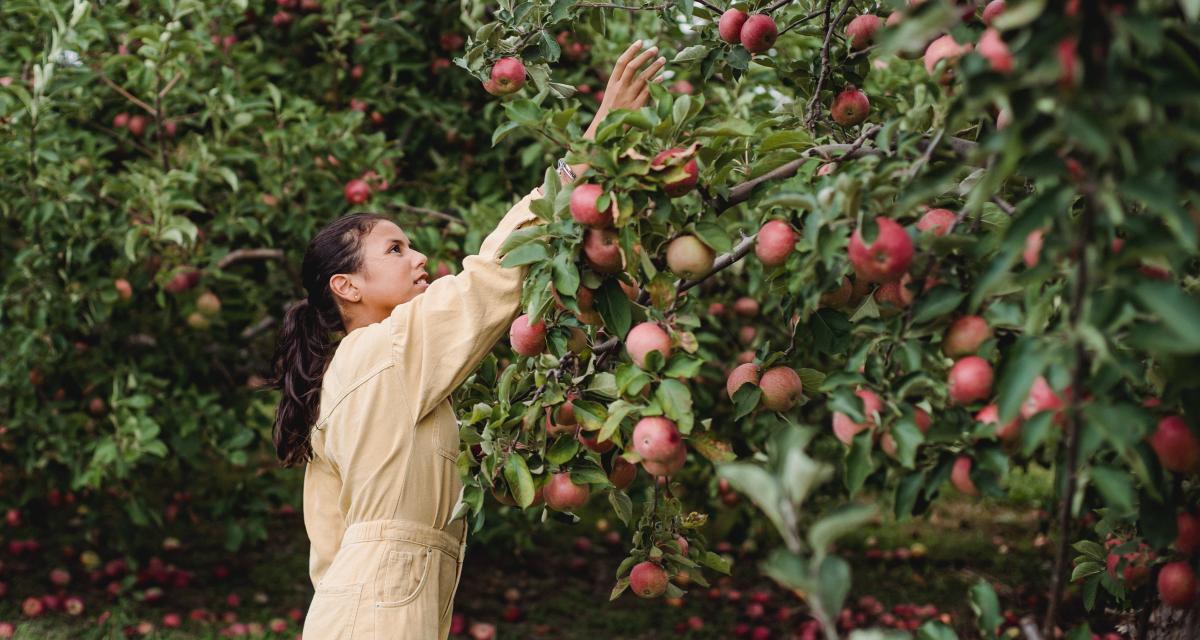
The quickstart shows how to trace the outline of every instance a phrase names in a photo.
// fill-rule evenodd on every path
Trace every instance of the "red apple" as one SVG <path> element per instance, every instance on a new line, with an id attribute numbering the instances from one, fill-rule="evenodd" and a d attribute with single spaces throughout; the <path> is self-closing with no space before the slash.
<path id="1" fill-rule="evenodd" d="M 972 459 L 966 456 L 959 456 L 955 461 L 952 469 L 951 478 L 952 484 L 961 492 L 967 495 L 976 496 L 980 493 L 971 479 L 970 474 L 972 466 Z"/>
<path id="2" fill-rule="evenodd" d="M 587 502 L 589 495 L 589 488 L 585 485 L 578 485 L 573 483 L 568 472 L 563 471 L 552 474 L 551 478 L 544 487 L 543 494 L 546 504 L 549 508 L 561 511 L 570 511 L 578 508 Z"/>
<path id="3" fill-rule="evenodd" d="M 1024 243 L 1023 260 L 1027 267 L 1032 268 L 1039 264 L 1040 254 L 1044 241 L 1044 230 L 1038 229 L 1031 232 L 1027 235 Z"/>
<path id="4" fill-rule="evenodd" d="M 675 456 L 671 459 L 665 462 L 656 462 L 645 460 L 642 463 L 643 468 L 650 474 L 657 477 L 674 475 L 677 472 L 684 466 L 686 459 L 686 446 L 680 446 L 676 451 Z"/>
<path id="5" fill-rule="evenodd" d="M 1174 544 L 1178 552 L 1188 556 L 1193 556 L 1200 547 L 1200 517 L 1194 514 L 1184 512 L 1177 515 L 1177 536 Z"/>
<path id="6" fill-rule="evenodd" d="M 961 359 L 951 368 L 948 378 L 949 394 L 952 401 L 962 406 L 984 398 L 990 395 L 993 378 L 992 366 L 985 360 L 977 356 L 968 356 Z"/>
<path id="7" fill-rule="evenodd" d="M 532 324 L 528 314 L 521 314 L 511 323 L 509 335 L 513 349 L 520 355 L 528 357 L 535 356 L 544 351 L 546 344 L 546 327 L 543 320 Z"/>
<path id="8" fill-rule="evenodd" d="M 913 257 L 913 244 L 905 229 L 891 219 L 880 217 L 875 219 L 878 230 L 875 240 L 870 246 L 865 245 L 861 233 L 861 229 L 856 229 L 849 242 L 849 259 L 860 279 L 871 282 L 886 282 L 900 279 L 907 271 Z"/>
<path id="9" fill-rule="evenodd" d="M 948 83 L 952 76 L 951 68 L 959 57 L 973 49 L 971 44 L 958 44 L 951 35 L 945 35 L 938 38 L 929 44 L 924 55 L 924 65 L 928 73 L 933 74 L 938 62 L 946 60 L 946 68 L 939 77 L 939 81 L 944 84 Z"/>
<path id="10" fill-rule="evenodd" d="M 943 236 L 950 232 L 955 223 L 957 216 L 954 212 L 947 209 L 939 208 L 933 208 L 924 213 L 916 225 L 917 229 L 922 232 L 931 231 L 937 236 Z"/>
<path id="11" fill-rule="evenodd" d="M 612 468 L 608 475 L 609 481 L 619 490 L 623 490 L 629 487 L 636 477 L 637 471 L 637 467 L 620 456 L 614 456 L 612 464 Z"/>
<path id="12" fill-rule="evenodd" d="M 854 393 L 863 401 L 865 418 L 862 423 L 856 423 L 846 414 L 839 412 L 833 413 L 833 430 L 836 437 L 842 442 L 848 445 L 852 443 L 854 436 L 864 430 L 873 428 L 877 425 L 875 415 L 882 410 L 882 403 L 879 397 L 872 391 L 865 389 L 861 389 Z"/>
<path id="13" fill-rule="evenodd" d="M 124 278 L 119 278 L 114 281 L 114 286 L 116 289 L 121 300 L 128 301 L 132 295 L 132 287 L 129 281 Z"/>
<path id="14" fill-rule="evenodd" d="M 759 382 L 759 368 L 756 364 L 750 363 L 744 363 L 734 368 L 730 373 L 727 379 L 726 388 L 728 396 L 732 399 L 739 388 L 745 384 L 757 385 Z"/>
<path id="15" fill-rule="evenodd" d="M 667 264 L 671 271 L 680 277 L 687 280 L 694 280 L 705 275 L 711 271 L 715 257 L 715 252 L 693 235 L 683 235 L 673 240 L 668 246 L 666 253 Z"/>
<path id="16" fill-rule="evenodd" d="M 664 184 L 664 191 L 671 197 L 679 197 L 685 195 L 693 190 L 698 182 L 698 166 L 695 158 L 690 158 L 682 165 L 686 176 Z M 651 169 L 658 171 L 674 171 L 677 164 L 670 163 L 670 158 L 687 154 L 687 150 L 680 148 L 671 148 L 660 152 L 651 160 Z"/>
<path id="17" fill-rule="evenodd" d="M 788 223 L 781 220 L 770 220 L 761 227 L 756 239 L 755 251 L 756 255 L 763 264 L 769 266 L 777 266 L 785 263 L 792 252 L 798 239 L 798 235 Z"/>
<path id="18" fill-rule="evenodd" d="M 344 196 L 347 202 L 352 205 L 360 205 L 368 201 L 371 197 L 371 189 L 366 181 L 359 179 L 352 179 L 344 186 Z"/>
<path id="19" fill-rule="evenodd" d="M 769 369 L 762 374 L 759 385 L 762 390 L 762 405 L 769 410 L 783 412 L 789 411 L 799 402 L 802 392 L 802 382 L 796 371 L 789 367 L 782 366 Z"/>
<path id="20" fill-rule="evenodd" d="M 746 318 L 752 318 L 757 316 L 760 307 L 758 302 L 753 298 L 745 296 L 738 298 L 734 304 L 734 312 L 739 316 Z"/>
<path id="21" fill-rule="evenodd" d="M 1025 401 L 1020 408 L 1021 417 L 1026 420 L 1043 411 L 1054 411 L 1060 413 L 1066 405 L 1065 399 L 1054 391 L 1043 376 L 1039 376 L 1034 382 Z M 1063 396 L 1069 396 L 1068 390 L 1064 390 Z M 1061 420 L 1061 416 L 1056 416 L 1056 421 Z"/>
<path id="22" fill-rule="evenodd" d="M 752 54 L 765 52 L 773 46 L 778 35 L 776 23 L 770 16 L 763 14 L 756 14 L 748 18 L 743 25 L 740 34 L 741 45 Z"/>
<path id="23" fill-rule="evenodd" d="M 836 96 L 830 109 L 832 117 L 837 124 L 848 127 L 857 125 L 866 120 L 870 107 L 869 101 L 865 93 L 851 85 Z"/>
<path id="24" fill-rule="evenodd" d="M 113 117 L 112 126 L 117 129 L 127 128 L 130 117 L 127 112 L 122 112 Z"/>
<path id="25" fill-rule="evenodd" d="M 628 334 L 625 341 L 626 349 L 634 363 L 639 367 L 644 368 L 646 356 L 652 351 L 658 351 L 661 355 L 664 363 L 671 353 L 671 343 L 670 338 L 666 331 L 657 324 L 650 322 L 643 322 L 632 328 Z"/>
<path id="26" fill-rule="evenodd" d="M 1150 444 L 1165 469 L 1180 473 L 1193 473 L 1200 469 L 1200 442 L 1181 416 L 1169 416 L 1160 420 L 1155 431 L 1150 437 Z"/>
<path id="27" fill-rule="evenodd" d="M 664 417 L 655 416 L 642 418 L 635 426 L 632 436 L 631 445 L 634 451 L 644 459 L 653 462 L 668 462 L 677 456 L 677 450 L 684 446 L 681 436 L 674 422 Z"/>
<path id="28" fill-rule="evenodd" d="M 661 596 L 666 590 L 668 579 L 666 571 L 656 563 L 649 561 L 644 561 L 634 566 L 630 574 L 630 588 L 638 596 L 644 598 L 653 598 Z"/>
<path id="29" fill-rule="evenodd" d="M 985 7 L 982 14 L 982 19 L 986 26 L 991 26 L 993 20 L 1005 11 L 1005 0 L 991 0 Z"/>
<path id="30" fill-rule="evenodd" d="M 587 231 L 584 238 L 583 247 L 588 264 L 594 271 L 604 274 L 615 273 L 621 270 L 623 264 L 618 236 L 614 231 L 607 229 L 596 229 L 592 228 Z"/>
<path id="31" fill-rule="evenodd" d="M 1194 604 L 1197 587 L 1197 580 L 1193 569 L 1186 561 L 1176 561 L 1163 566 L 1158 577 L 1157 584 L 1160 600 L 1169 606 L 1182 609 L 1190 608 Z"/>
<path id="32" fill-rule="evenodd" d="M 726 42 L 732 44 L 741 44 L 741 31 L 749 16 L 744 12 L 735 8 L 731 8 L 724 12 L 719 20 L 718 27 L 719 37 Z"/>
<path id="33" fill-rule="evenodd" d="M 985 341 L 991 337 L 991 332 L 985 319 L 977 315 L 962 316 L 952 324 L 947 331 L 942 343 L 942 351 L 948 356 L 954 358 L 974 354 Z"/>
<path id="34" fill-rule="evenodd" d="M 515 92 L 522 88 L 526 79 L 526 70 L 524 65 L 519 59 L 512 57 L 505 57 L 496 61 L 491 70 L 490 82 L 496 95 L 507 95 Z"/>
<path id="35" fill-rule="evenodd" d="M 1003 74 L 1009 74 L 1013 68 L 1013 59 L 1008 47 L 996 29 L 988 28 L 984 32 L 979 41 L 978 48 L 978 53 L 988 61 L 993 71 Z"/>
<path id="36" fill-rule="evenodd" d="M 994 404 L 989 404 L 982 408 L 975 416 L 976 421 L 986 424 L 997 424 L 996 433 L 997 437 L 1003 441 L 1011 441 L 1018 437 L 1020 433 L 1020 418 L 1015 418 L 1005 425 L 999 425 L 999 417 L 998 406 Z"/>
<path id="37" fill-rule="evenodd" d="M 134 115 L 129 118 L 127 126 L 129 132 L 136 137 L 141 137 L 144 133 L 147 122 L 145 117 L 140 115 Z"/>
<path id="38" fill-rule="evenodd" d="M 847 27 L 847 36 L 849 40 L 849 45 L 852 50 L 861 50 L 872 44 L 876 33 L 882 25 L 882 21 L 878 16 L 871 14 L 863 14 L 851 20 Z"/>
<path id="39" fill-rule="evenodd" d="M 602 186 L 595 184 L 586 183 L 577 186 L 573 191 L 570 200 L 570 209 L 573 219 L 581 224 L 595 228 L 606 228 L 612 225 L 612 216 L 606 211 L 602 212 L 597 209 L 597 202 L 603 193 Z"/>

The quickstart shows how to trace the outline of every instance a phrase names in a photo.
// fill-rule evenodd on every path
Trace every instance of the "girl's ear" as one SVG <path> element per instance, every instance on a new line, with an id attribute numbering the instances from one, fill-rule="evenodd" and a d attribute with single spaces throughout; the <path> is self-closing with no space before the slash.
<path id="1" fill-rule="evenodd" d="M 361 298 L 358 288 L 353 281 L 352 277 L 345 274 L 334 274 L 329 281 L 330 290 L 337 300 L 341 302 L 358 302 Z"/>

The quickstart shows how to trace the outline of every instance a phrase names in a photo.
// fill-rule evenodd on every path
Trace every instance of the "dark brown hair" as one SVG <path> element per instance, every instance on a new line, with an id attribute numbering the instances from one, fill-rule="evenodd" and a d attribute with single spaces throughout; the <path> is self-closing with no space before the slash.
<path id="1" fill-rule="evenodd" d="M 336 349 L 335 334 L 345 330 L 340 311 L 329 286 L 331 275 L 357 273 L 362 263 L 361 243 L 378 222 L 389 218 L 374 213 L 355 213 L 338 218 L 319 231 L 307 247 L 303 258 L 302 278 L 307 297 L 294 304 L 286 311 L 278 337 L 268 386 L 282 391 L 276 411 L 272 438 L 282 467 L 291 467 L 312 459 L 311 430 L 318 417 L 321 386 L 324 372 Z"/>

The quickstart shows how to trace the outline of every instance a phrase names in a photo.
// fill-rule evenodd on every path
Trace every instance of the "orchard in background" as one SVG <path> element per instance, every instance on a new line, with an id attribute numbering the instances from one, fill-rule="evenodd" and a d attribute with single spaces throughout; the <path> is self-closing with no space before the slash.
<path id="1" fill-rule="evenodd" d="M 395 216 L 440 275 L 454 271 L 512 199 L 541 183 L 547 195 L 532 207 L 548 224 L 516 232 L 505 245 L 505 265 L 530 265 L 510 352 L 491 357 L 455 396 L 462 424 L 463 511 L 478 533 L 540 519 L 574 520 L 572 512 L 601 500 L 634 532 L 611 594 L 679 597 L 681 572 L 698 584 L 730 567 L 700 531 L 737 490 L 773 525 L 763 572 L 802 597 L 830 637 L 852 579 L 835 541 L 865 523 L 922 516 L 948 484 L 967 495 L 1002 496 L 1009 471 L 1034 464 L 1054 468 L 1058 497 L 1049 606 L 1037 624 L 1051 638 L 1065 589 L 1076 589 L 1090 611 L 1121 610 L 1140 638 L 1150 628 L 1195 627 L 1200 391 L 1200 301 L 1196 294 L 1200 207 L 1200 2 L 1190 0 L 835 1 L 589 3 L 560 0 L 516 3 L 274 3 L 74 6 L 62 15 L 35 3 L 13 5 L 0 40 L 24 57 L 20 68 L 0 68 L 3 188 L 3 439 L 8 525 L 33 537 L 59 526 L 99 549 L 149 553 L 127 532 L 193 518 L 225 522 L 230 550 L 262 538 L 265 513 L 295 499 L 296 475 L 272 468 L 269 428 L 273 397 L 259 388 L 277 319 L 298 290 L 294 268 L 311 233 L 338 214 L 365 207 Z M 612 112 L 589 143 L 581 139 L 617 55 L 636 38 L 653 38 L 673 73 L 643 110 Z M 1001 626 L 994 591 L 982 580 L 970 593 L 980 633 L 991 638 Z M 592 168 L 568 186 L 545 168 L 561 155 Z M 954 632 L 930 622 L 923 635 Z"/>

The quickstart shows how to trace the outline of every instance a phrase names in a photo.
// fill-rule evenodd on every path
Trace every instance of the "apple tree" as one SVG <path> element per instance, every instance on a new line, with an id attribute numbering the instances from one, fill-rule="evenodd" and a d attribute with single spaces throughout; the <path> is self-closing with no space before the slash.
<path id="1" fill-rule="evenodd" d="M 516 355 L 484 368 L 462 395 L 466 505 L 481 527 L 485 499 L 569 514 L 599 491 L 636 534 L 613 595 L 632 583 L 639 596 L 679 592 L 660 576 L 724 566 L 695 531 L 716 506 L 695 490 L 717 485 L 717 473 L 747 494 L 780 529 L 839 531 L 838 518 L 919 517 L 948 483 L 967 495 L 1002 495 L 1009 470 L 1034 463 L 1054 468 L 1058 498 L 1055 563 L 1042 633 L 1052 634 L 1068 582 L 1094 611 L 1104 602 L 1147 613 L 1157 601 L 1183 608 L 1195 601 L 1195 527 L 1200 300 L 1196 294 L 1198 223 L 1197 2 L 1167 1 L 860 2 L 848 1 L 601 3 L 560 1 L 505 2 L 470 38 L 456 63 L 502 101 L 505 118 L 492 140 L 542 139 L 590 169 L 566 186 L 549 170 L 535 212 L 547 223 L 513 234 L 505 263 L 531 267 L 511 339 Z M 610 113 L 593 141 L 581 139 L 579 120 L 595 104 L 572 90 L 581 75 L 556 34 L 566 31 L 595 56 L 615 56 L 631 39 L 652 36 L 671 62 L 673 84 L 655 87 L 652 106 Z M 838 480 L 820 489 L 847 501 L 880 494 L 880 503 L 826 513 L 790 510 L 763 474 L 736 465 L 764 456 L 773 433 L 798 427 L 814 460 L 831 465 Z M 824 548 L 796 539 L 764 568 L 773 578 L 809 562 L 828 562 Z M 518 59 L 529 81 L 511 91 L 493 91 L 512 72 Z M 849 575 L 813 573 L 832 594 Z M 632 512 L 630 492 L 646 494 L 640 519 Z M 807 491 L 785 474 L 781 491 Z M 1144 568 L 1136 581 L 1120 571 L 1134 563 Z"/>

